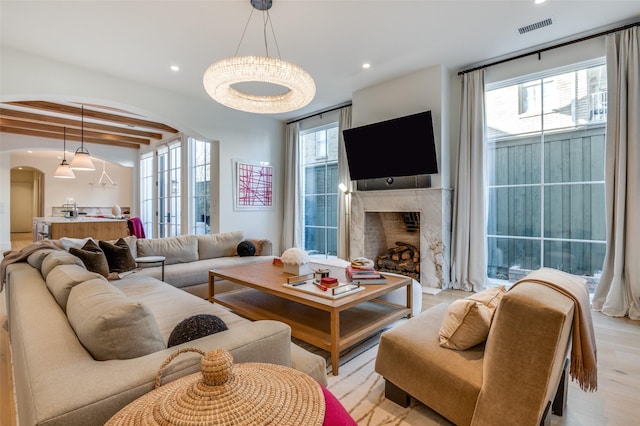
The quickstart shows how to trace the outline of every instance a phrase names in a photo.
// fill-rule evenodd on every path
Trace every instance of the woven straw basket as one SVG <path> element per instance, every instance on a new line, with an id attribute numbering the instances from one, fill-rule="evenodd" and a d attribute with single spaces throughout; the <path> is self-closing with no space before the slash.
<path id="1" fill-rule="evenodd" d="M 321 386 L 307 375 L 291 368 L 265 363 L 249 363 L 233 364 L 233 356 L 227 351 L 219 349 L 206 353 L 198 349 L 186 348 L 178 351 L 167 358 L 158 371 L 154 390 L 132 402 L 117 413 L 107 422 L 107 426 L 124 425 L 257 425 L 300 426 L 322 425 L 325 413 L 325 402 Z M 197 352 L 201 354 L 201 372 L 186 376 L 161 386 L 160 382 L 163 371 L 174 358 L 183 352 Z"/>

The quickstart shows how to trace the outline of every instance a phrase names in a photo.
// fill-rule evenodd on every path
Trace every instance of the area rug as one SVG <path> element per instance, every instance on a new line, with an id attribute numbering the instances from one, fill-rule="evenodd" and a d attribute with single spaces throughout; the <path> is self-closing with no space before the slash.
<path id="1" fill-rule="evenodd" d="M 384 398 L 384 379 L 374 370 L 379 340 L 383 330 L 370 337 L 341 353 L 339 365 L 339 376 L 332 375 L 330 353 L 295 339 L 295 343 L 314 353 L 324 356 L 327 362 L 328 389 L 334 394 L 360 426 L 411 426 L 454 425 L 449 421 L 422 404 L 413 400 L 406 409 Z"/>
<path id="2" fill-rule="evenodd" d="M 374 369 L 378 346 L 376 343 L 341 366 L 338 376 L 328 375 L 328 388 L 344 406 L 359 426 L 385 426 L 389 425 L 398 426 L 451 425 L 453 424 L 422 404 L 413 400 L 406 409 L 384 398 L 384 380 Z"/>

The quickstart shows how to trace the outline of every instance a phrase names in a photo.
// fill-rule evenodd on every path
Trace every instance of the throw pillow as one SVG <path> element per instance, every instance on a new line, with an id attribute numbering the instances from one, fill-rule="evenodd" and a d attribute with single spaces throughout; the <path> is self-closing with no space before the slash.
<path id="1" fill-rule="evenodd" d="M 67 303 L 67 318 L 83 346 L 87 349 L 96 360 L 127 359 L 135 358 L 166 349 L 164 339 L 157 323 L 151 311 L 143 304 L 128 297 L 119 289 L 102 278 L 89 280 L 75 286 L 71 290 Z"/>
<path id="2" fill-rule="evenodd" d="M 498 306 L 502 298 L 506 293 L 506 289 L 503 285 L 499 286 L 491 287 L 482 291 L 476 293 L 466 298 L 468 299 L 478 301 L 494 311 Z"/>
<path id="3" fill-rule="evenodd" d="M 86 281 L 97 278 L 104 279 L 100 274 L 88 271 L 84 266 L 74 264 L 68 265 L 59 265 L 50 272 L 46 278 L 46 283 L 47 287 L 56 300 L 59 306 L 66 312 L 67 301 L 72 288 Z"/>
<path id="4" fill-rule="evenodd" d="M 137 267 L 135 260 L 131 253 L 129 246 L 123 238 L 119 238 L 114 244 L 106 241 L 99 241 L 99 246 L 105 254 L 110 272 L 121 273 L 133 270 Z"/>
<path id="5" fill-rule="evenodd" d="M 470 348 L 485 341 L 488 335 L 491 323 L 492 315 L 492 310 L 480 302 L 468 299 L 460 299 L 453 302 L 449 307 L 447 313 L 443 319 L 439 332 L 439 339 L 441 347 L 458 350 L 465 350 Z"/>
<path id="6" fill-rule="evenodd" d="M 255 246 L 252 242 L 246 240 L 241 242 L 240 242 L 237 247 L 237 252 L 239 256 L 243 257 L 250 256 L 254 256 L 256 251 L 256 247 Z"/>
<path id="7" fill-rule="evenodd" d="M 87 270 L 98 273 L 105 277 L 109 277 L 109 266 L 105 254 L 95 242 L 94 240 L 90 239 L 80 249 L 73 247 L 69 248 L 69 252 L 81 259 Z"/>
<path id="8" fill-rule="evenodd" d="M 222 319 L 213 315 L 201 314 L 192 316 L 180 322 L 172 331 L 169 337 L 167 347 L 171 347 L 222 331 L 228 330 L 228 328 Z"/>

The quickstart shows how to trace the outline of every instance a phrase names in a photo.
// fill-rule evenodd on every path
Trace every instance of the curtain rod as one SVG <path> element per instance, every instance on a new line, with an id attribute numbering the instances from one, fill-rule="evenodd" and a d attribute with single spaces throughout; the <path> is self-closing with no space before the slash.
<path id="1" fill-rule="evenodd" d="M 352 105 L 352 101 L 348 101 L 341 104 L 328 108 L 324 110 L 318 111 L 302 117 L 293 120 L 285 123 L 287 124 L 287 125 L 301 121 L 315 116 L 318 115 L 337 110 Z"/>
<path id="2" fill-rule="evenodd" d="M 640 21 L 623 26 L 576 39 L 533 51 L 531 52 L 522 54 L 512 57 L 482 65 L 458 72 L 458 75 L 462 75 L 471 72 L 518 59 L 537 54 L 540 60 L 540 54 L 547 51 L 580 42 L 599 37 L 637 26 L 640 26 Z"/>

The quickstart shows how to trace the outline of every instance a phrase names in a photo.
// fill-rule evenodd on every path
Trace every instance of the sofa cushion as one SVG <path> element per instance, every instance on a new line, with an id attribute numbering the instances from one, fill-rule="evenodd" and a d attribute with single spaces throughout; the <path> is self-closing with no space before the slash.
<path id="1" fill-rule="evenodd" d="M 53 249 L 41 249 L 43 250 L 38 250 L 28 256 L 27 261 L 29 265 L 41 271 L 42 263 L 47 256 L 52 252 L 58 251 Z"/>
<path id="2" fill-rule="evenodd" d="M 237 246 L 244 238 L 244 231 L 235 231 L 218 234 L 197 235 L 198 243 L 199 260 L 208 259 L 229 256 L 233 256 Z"/>
<path id="3" fill-rule="evenodd" d="M 474 300 L 466 299 L 460 299 L 451 303 L 444 318 L 443 318 L 439 332 L 439 336 L 440 346 L 451 349 L 461 350 L 465 350 L 470 348 L 485 341 L 488 335 L 492 317 L 493 311 L 482 303 Z"/>
<path id="4" fill-rule="evenodd" d="M 200 338 L 223 331 L 228 330 L 228 328 L 222 319 L 214 315 L 206 314 L 198 314 L 185 319 L 179 323 L 172 331 L 168 340 L 167 347 L 171 347 Z"/>
<path id="5" fill-rule="evenodd" d="M 109 274 L 109 266 L 105 254 L 95 241 L 91 239 L 89 239 L 82 248 L 78 248 L 72 247 L 69 249 L 69 253 L 80 258 L 87 270 L 98 273 L 106 278 Z"/>
<path id="6" fill-rule="evenodd" d="M 42 262 L 40 271 L 45 281 L 47 276 L 57 265 L 71 264 L 79 265 L 84 267 L 82 260 L 76 256 L 65 251 L 54 251 L 45 257 Z"/>
<path id="7" fill-rule="evenodd" d="M 129 298 L 120 290 L 105 280 L 101 278 L 87 281 L 72 288 L 67 303 L 67 316 L 80 341 L 96 360 L 129 359 L 146 355 L 166 348 L 162 334 L 151 312 L 141 303 Z"/>
<path id="8" fill-rule="evenodd" d="M 101 278 L 103 279 L 101 275 L 97 273 L 88 271 L 85 267 L 75 264 L 69 265 L 60 265 L 54 268 L 46 277 L 46 285 L 60 307 L 66 312 L 67 301 L 72 288 L 79 284 L 92 279 Z"/>
<path id="9" fill-rule="evenodd" d="M 63 248 L 68 251 L 72 248 L 80 249 L 90 240 L 93 238 L 89 237 L 83 238 L 79 238 L 61 237 L 58 241 Z"/>
<path id="10" fill-rule="evenodd" d="M 156 256 L 163 256 L 166 258 L 165 265 L 193 262 L 198 260 L 198 237 L 195 235 L 180 235 L 180 236 L 165 238 L 137 239 L 137 253 L 138 257 Z"/>
<path id="11" fill-rule="evenodd" d="M 108 266 L 110 272 L 120 273 L 130 271 L 137 267 L 136 261 L 130 251 L 129 245 L 127 243 L 123 238 L 119 238 L 114 244 L 107 241 L 99 241 L 99 246 L 105 254 Z"/>

